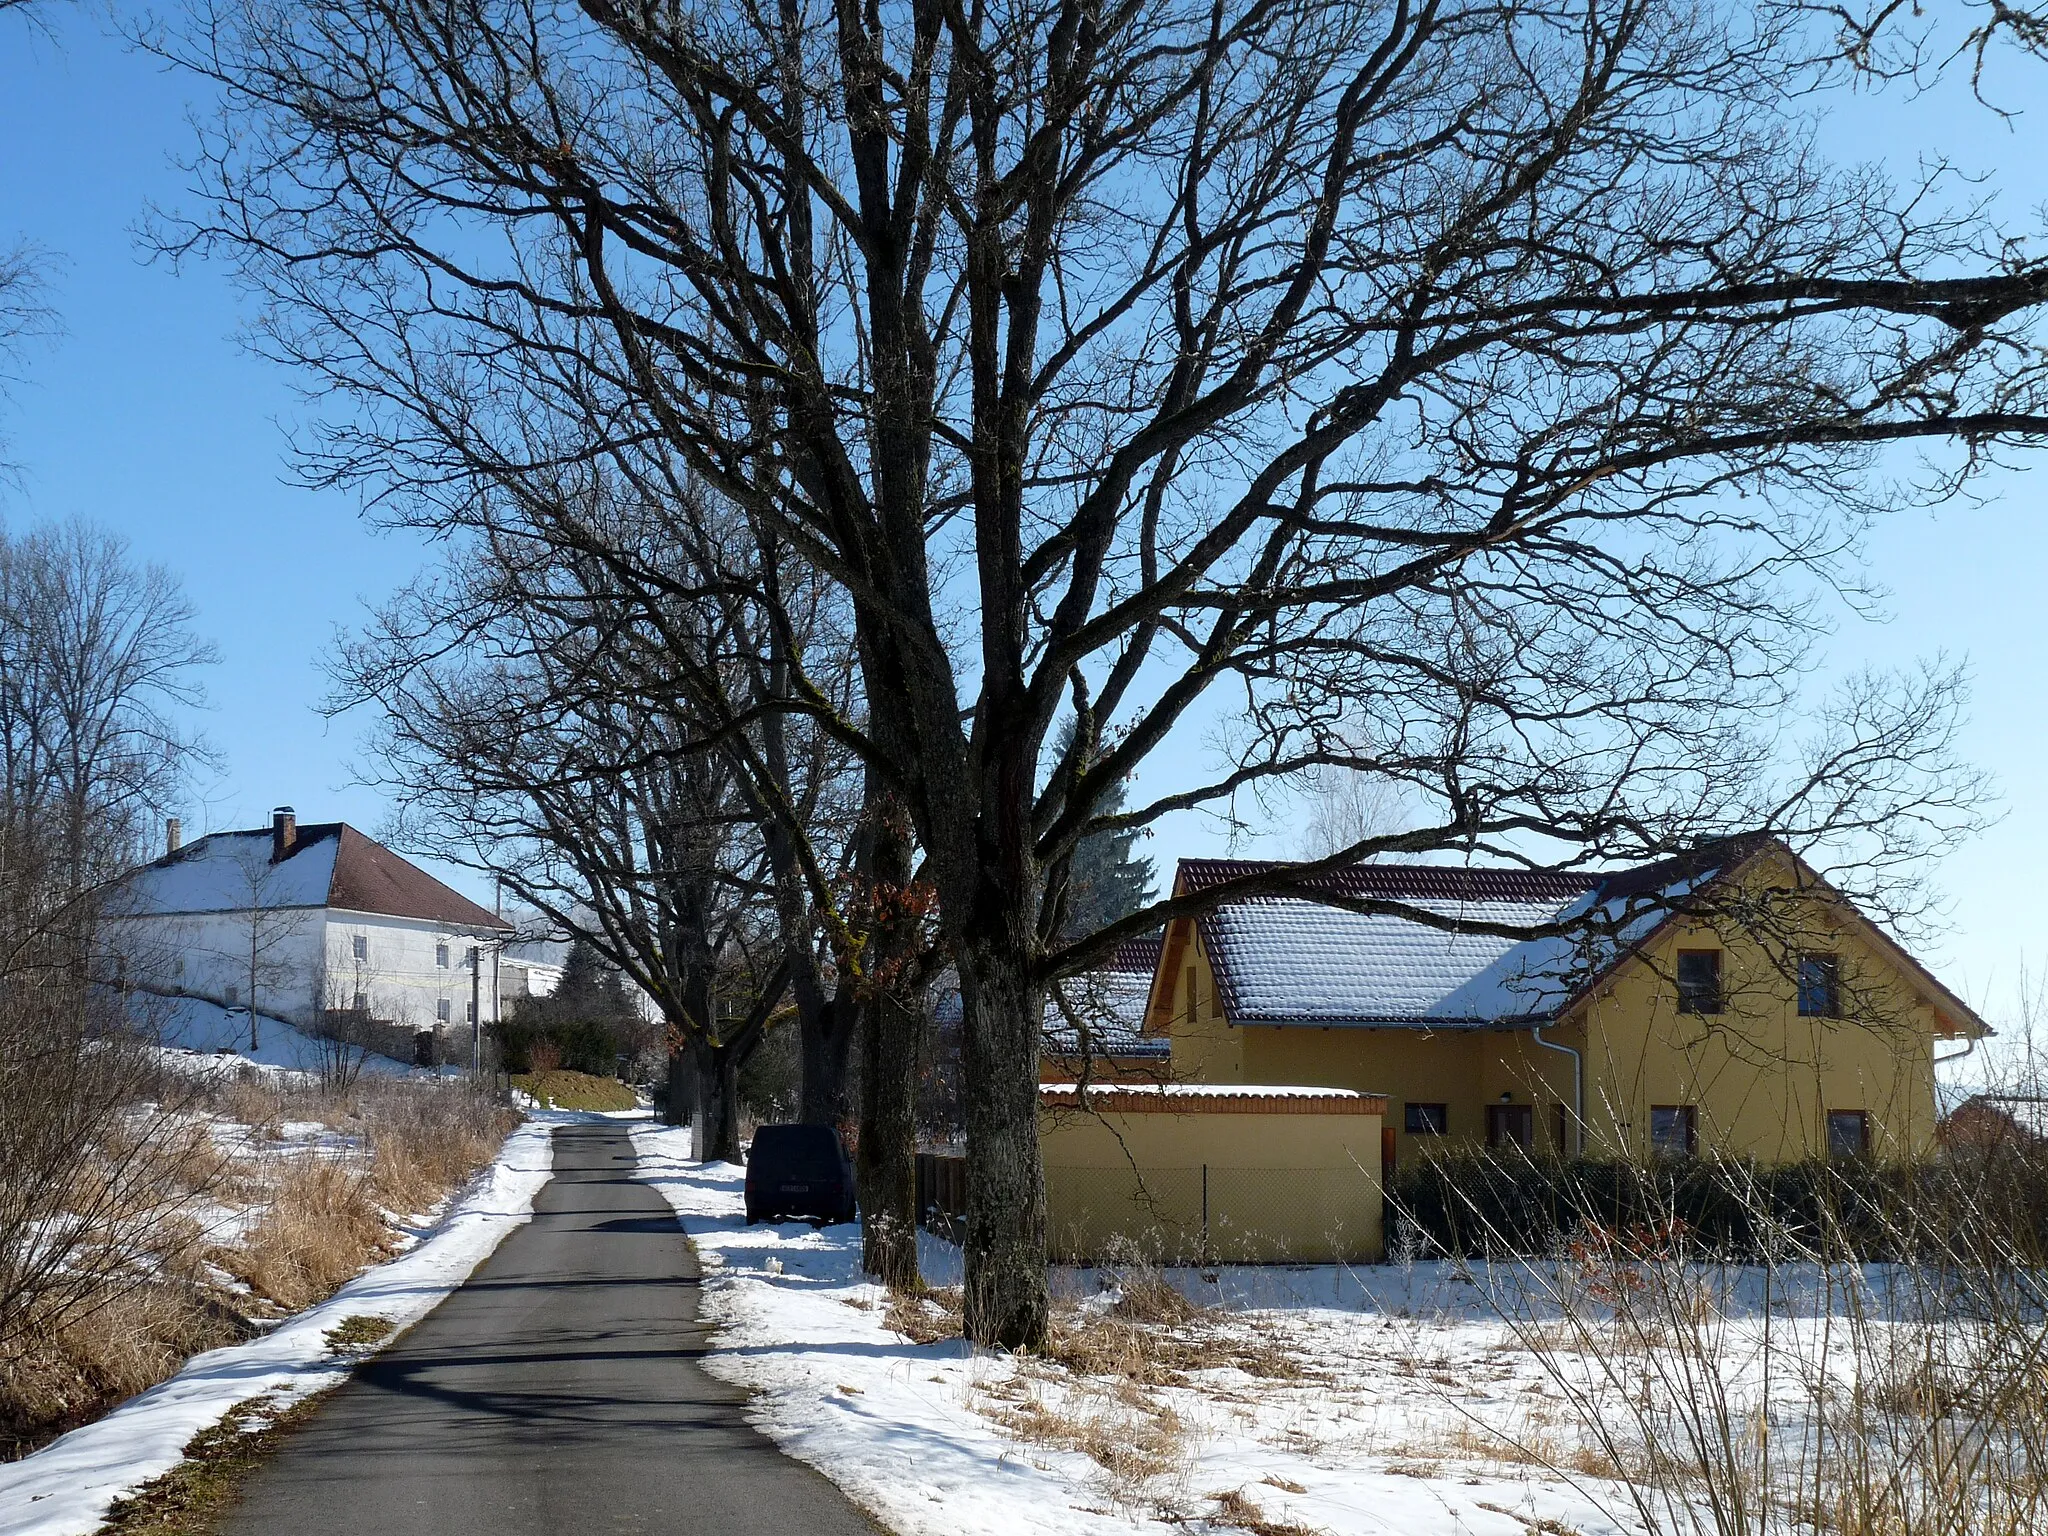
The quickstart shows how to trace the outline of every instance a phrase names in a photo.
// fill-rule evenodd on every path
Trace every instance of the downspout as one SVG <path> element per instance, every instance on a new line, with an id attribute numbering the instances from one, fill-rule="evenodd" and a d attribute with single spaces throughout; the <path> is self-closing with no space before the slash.
<path id="1" fill-rule="evenodd" d="M 1969 1037 L 1967 1045 L 1960 1051 L 1949 1056 L 1931 1055 L 1931 1064 L 1936 1067 L 1944 1066 L 1965 1060 L 1973 1054 L 1979 1042 L 1984 1036 L 1974 1035 Z"/>
<path id="2" fill-rule="evenodd" d="M 1536 1045 L 1565 1054 L 1571 1058 L 1573 1075 L 1572 1095 L 1574 1124 L 1572 1137 L 1574 1154 L 1582 1156 L 1584 1151 L 1584 1110 L 1582 1056 L 1578 1049 L 1544 1038 L 1543 1031 L 1546 1026 L 1538 1024 L 1531 1033 Z"/>

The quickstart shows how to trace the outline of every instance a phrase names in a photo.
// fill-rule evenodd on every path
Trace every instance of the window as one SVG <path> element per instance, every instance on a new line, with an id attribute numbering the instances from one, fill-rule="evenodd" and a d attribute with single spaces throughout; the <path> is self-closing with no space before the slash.
<path id="1" fill-rule="evenodd" d="M 474 1026 L 476 1021 L 477 1004 L 473 1001 L 465 1004 L 465 1023 Z"/>
<path id="2" fill-rule="evenodd" d="M 1447 1135 L 1448 1117 L 1447 1105 L 1442 1103 L 1422 1103 L 1410 1102 L 1405 1105 L 1404 1124 L 1407 1133 L 1418 1135 Z"/>
<path id="3" fill-rule="evenodd" d="M 239 1005 L 239 988 L 235 985 L 231 984 L 226 986 L 225 991 L 226 1004 L 231 1007 Z"/>
<path id="4" fill-rule="evenodd" d="M 1828 1111 L 1827 1120 L 1828 1154 L 1833 1159 L 1847 1159 L 1863 1157 L 1869 1152 L 1869 1133 L 1867 1112 L 1860 1110 Z"/>
<path id="5" fill-rule="evenodd" d="M 436 945 L 436 966 L 445 970 L 450 964 L 450 948 L 448 944 L 442 943 Z"/>
<path id="6" fill-rule="evenodd" d="M 353 1011 L 359 1014 L 368 1014 L 368 993 L 359 990 L 353 993 L 352 1005 Z"/>
<path id="7" fill-rule="evenodd" d="M 1196 968 L 1190 964 L 1185 971 L 1186 1005 L 1186 1021 L 1190 1024 L 1197 1022 L 1197 1010 L 1198 1004 L 1197 995 Z"/>
<path id="8" fill-rule="evenodd" d="M 1691 1014 L 1712 1015 L 1722 1013 L 1721 950 L 1687 950 L 1679 952 L 1677 971 L 1679 1012 Z"/>
<path id="9" fill-rule="evenodd" d="M 1692 1156 L 1697 1152 L 1695 1106 L 1652 1106 L 1650 1117 L 1650 1136 L 1652 1153 L 1661 1156 Z"/>
<path id="10" fill-rule="evenodd" d="M 449 999 L 444 998 L 439 1000 L 436 1005 L 436 1014 L 437 1022 L 445 1024 L 451 1020 L 451 1003 Z"/>
<path id="11" fill-rule="evenodd" d="M 1805 955 L 1798 960 L 1798 1012 L 1801 1016 L 1838 1018 L 1840 1011 L 1839 962 L 1834 955 Z"/>
<path id="12" fill-rule="evenodd" d="M 354 960 L 361 962 L 368 961 L 368 943 L 366 935 L 357 935 L 352 937 L 352 952 Z"/>

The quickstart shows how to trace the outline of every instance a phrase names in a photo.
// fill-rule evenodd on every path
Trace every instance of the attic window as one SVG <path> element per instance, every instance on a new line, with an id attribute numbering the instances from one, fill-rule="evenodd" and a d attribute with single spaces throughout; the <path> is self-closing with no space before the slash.
<path id="1" fill-rule="evenodd" d="M 1840 971 L 1838 958 L 1833 955 L 1807 955 L 1800 957 L 1798 964 L 1798 1013 L 1803 1017 L 1840 1017 Z"/>
<path id="2" fill-rule="evenodd" d="M 1677 956 L 1678 1008 L 1683 1014 L 1718 1015 L 1723 1011 L 1721 967 L 1721 950 L 1683 950 Z"/>
<path id="3" fill-rule="evenodd" d="M 367 937 L 363 935 L 357 935 L 352 938 L 352 952 L 354 960 L 361 962 L 368 961 L 368 944 Z"/>

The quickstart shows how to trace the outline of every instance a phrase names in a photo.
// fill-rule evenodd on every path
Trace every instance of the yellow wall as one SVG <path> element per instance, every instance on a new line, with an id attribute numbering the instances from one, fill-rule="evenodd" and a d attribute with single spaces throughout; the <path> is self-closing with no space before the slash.
<path id="1" fill-rule="evenodd" d="M 1919 979 L 1900 967 L 1856 917 L 1815 901 L 1804 906 L 1782 940 L 1766 943 L 1702 923 L 1676 923 L 1580 1009 L 1587 1033 L 1587 1115 L 1590 1141 L 1609 1151 L 1646 1152 L 1651 1105 L 1695 1104 L 1700 1150 L 1785 1162 L 1826 1153 L 1826 1112 L 1859 1109 L 1867 1114 L 1872 1155 L 1889 1159 L 1924 1157 L 1932 1150 L 1936 1114 L 1932 1054 L 1938 1036 L 1961 1033 L 1963 1022 L 1945 1015 Z M 1841 964 L 1843 1018 L 1800 1017 L 1789 957 L 1802 951 L 1834 953 Z M 1725 1007 L 1719 1015 L 1679 1014 L 1673 977 L 1683 949 L 1720 949 Z M 1753 883 L 1786 881 L 1790 870 L 1767 865 L 1751 876 Z"/>
<path id="2" fill-rule="evenodd" d="M 1936 1038 L 1962 1036 L 1971 1027 L 1848 908 L 1825 898 L 1789 895 L 1801 874 L 1788 860 L 1772 855 L 1743 873 L 1742 887 L 1774 908 L 1769 941 L 1699 923 L 1674 924 L 1545 1037 L 1584 1054 L 1585 1150 L 1592 1155 L 1645 1154 L 1652 1105 L 1693 1105 L 1699 1153 L 1788 1161 L 1825 1154 L 1828 1110 L 1864 1110 L 1874 1156 L 1919 1158 L 1932 1150 L 1935 1116 L 1932 1053 Z M 1177 952 L 1171 933 L 1148 1026 L 1170 1034 L 1177 1080 L 1334 1086 L 1385 1095 L 1398 1156 L 1403 1162 L 1448 1142 L 1471 1144 L 1484 1138 L 1487 1105 L 1508 1101 L 1532 1106 L 1536 1150 L 1560 1151 L 1558 1110 L 1572 1101 L 1570 1058 L 1537 1045 L 1531 1031 L 1230 1025 L 1217 1007 L 1214 980 L 1191 923 L 1183 923 Z M 1678 1014 L 1675 981 L 1678 950 L 1721 948 L 1725 1012 L 1707 1016 Z M 1794 957 L 1800 953 L 1834 953 L 1841 967 L 1843 1018 L 1825 1019 L 1798 1015 Z M 1409 1102 L 1442 1103 L 1448 1107 L 1449 1136 L 1411 1135 L 1404 1127 Z"/>
<path id="3" fill-rule="evenodd" d="M 1379 1113 L 1166 1112 L 1048 1108 L 1040 1121 L 1051 1255 L 1055 1262 L 1092 1262 L 1108 1257 L 1137 1257 L 1165 1263 L 1374 1261 L 1382 1255 Z M 1207 1174 L 1207 1222 L 1204 1226 L 1204 1169 Z"/>

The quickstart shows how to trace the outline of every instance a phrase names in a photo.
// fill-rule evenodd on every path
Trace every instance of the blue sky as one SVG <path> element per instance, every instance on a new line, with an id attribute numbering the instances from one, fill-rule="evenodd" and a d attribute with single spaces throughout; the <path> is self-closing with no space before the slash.
<path id="1" fill-rule="evenodd" d="M 143 258 L 132 232 L 150 201 L 176 205 L 183 183 L 170 158 L 189 144 L 194 84 L 123 48 L 90 7 L 48 10 L 53 37 L 37 37 L 16 16 L 0 18 L 0 246 L 24 235 L 62 258 L 54 295 L 66 333 L 36 354 L 0 425 L 23 484 L 0 494 L 0 510 L 13 525 L 79 514 L 123 532 L 139 554 L 179 572 L 224 660 L 208 680 L 213 706 L 203 723 L 226 765 L 185 816 L 190 829 L 255 824 L 287 800 L 307 819 L 346 819 L 374 829 L 387 810 L 379 794 L 354 784 L 360 722 L 326 723 L 312 709 L 325 687 L 318 660 L 338 629 L 415 570 L 423 552 L 409 537 L 376 534 L 344 496 L 310 493 L 286 483 L 284 430 L 302 413 L 286 374 L 243 351 L 234 338 L 247 310 L 221 269 L 197 263 L 178 273 Z M 2048 540 L 2039 533 L 2040 475 L 2017 473 L 1984 485 L 1990 502 L 1894 519 L 1872 542 L 1873 576 L 1892 592 L 1888 624 L 1849 624 L 1831 644 L 1833 662 L 1901 661 L 1938 652 L 1969 658 L 1977 684 L 1965 751 L 1999 778 L 2003 822 L 1934 872 L 1950 900 L 1950 931 L 1928 954 L 1947 980 L 1998 1018 L 2009 1013 L 2022 963 L 2048 963 L 2041 889 L 2048 862 L 2048 764 L 2043 761 L 2043 641 L 2048 635 Z M 1951 91 L 1946 99 L 1908 105 L 1898 94 L 1847 104 L 1828 137 L 1885 155 L 1904 167 L 1937 148 L 1999 179 L 2027 223 L 2046 190 L 2039 134 L 2023 117 L 2010 129 Z M 1167 868 L 1176 854 L 1221 852 L 1219 837 L 1190 820 L 1155 838 L 1149 850 Z M 1287 852 L 1292 833 L 1280 831 L 1272 851 Z"/>

